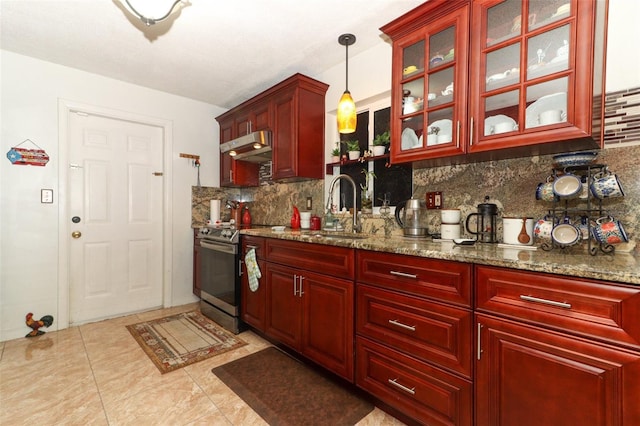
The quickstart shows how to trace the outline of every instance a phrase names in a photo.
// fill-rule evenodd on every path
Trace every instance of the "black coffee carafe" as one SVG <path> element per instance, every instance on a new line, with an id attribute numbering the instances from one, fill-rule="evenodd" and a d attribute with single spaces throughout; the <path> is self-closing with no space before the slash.
<path id="1" fill-rule="evenodd" d="M 477 213 L 469 214 L 466 219 L 465 225 L 467 232 L 476 236 L 477 241 L 488 243 L 497 243 L 497 238 L 496 234 L 498 209 L 497 204 L 489 203 L 489 196 L 485 196 L 485 202 L 477 205 Z M 475 231 L 472 231 L 469 226 L 469 223 L 472 216 L 477 216 Z"/>

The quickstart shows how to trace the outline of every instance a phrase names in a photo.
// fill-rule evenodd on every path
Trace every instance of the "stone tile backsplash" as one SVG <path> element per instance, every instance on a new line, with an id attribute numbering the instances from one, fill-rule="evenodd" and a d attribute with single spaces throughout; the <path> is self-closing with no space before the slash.
<path id="1" fill-rule="evenodd" d="M 535 199 L 536 186 L 551 174 L 553 166 L 553 156 L 533 156 L 524 158 L 419 169 L 413 171 L 414 197 L 424 197 L 427 191 L 443 191 L 443 208 L 461 208 L 463 218 L 476 211 L 476 207 L 487 196 L 498 205 L 502 216 L 523 216 L 539 218 L 545 215 L 553 205 Z M 617 174 L 625 191 L 625 197 L 605 200 L 602 206 L 607 213 L 622 221 L 629 236 L 633 239 L 640 228 L 640 168 L 638 164 L 640 157 L 640 87 L 607 94 L 605 116 L 605 149 L 600 151 L 596 163 L 608 165 L 609 169 Z M 268 173 L 264 173 L 260 188 L 220 188 L 192 187 L 192 226 L 199 226 L 208 219 L 210 199 L 228 199 L 248 201 L 254 224 L 289 224 L 293 204 L 304 210 L 307 196 L 313 198 L 313 213 L 322 215 L 324 199 L 324 181 L 318 180 L 290 183 L 275 183 L 270 181 Z M 367 214 L 364 218 L 365 232 L 401 234 L 401 231 L 394 221 Z M 434 209 L 430 215 L 430 232 L 439 232 L 439 212 Z M 222 208 L 222 214 L 228 216 L 228 210 Z M 349 218 L 343 218 L 346 225 L 350 224 Z"/>

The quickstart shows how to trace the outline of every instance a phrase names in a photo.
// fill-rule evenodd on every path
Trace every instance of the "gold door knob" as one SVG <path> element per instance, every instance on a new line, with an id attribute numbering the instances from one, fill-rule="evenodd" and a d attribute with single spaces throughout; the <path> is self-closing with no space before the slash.
<path id="1" fill-rule="evenodd" d="M 80 238 L 82 234 L 81 233 L 80 231 L 73 231 L 71 235 L 74 239 L 76 239 Z"/>

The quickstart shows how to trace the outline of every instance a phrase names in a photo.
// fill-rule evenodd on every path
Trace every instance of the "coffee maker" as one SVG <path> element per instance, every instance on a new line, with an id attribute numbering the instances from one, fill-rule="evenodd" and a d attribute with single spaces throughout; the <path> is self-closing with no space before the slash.
<path id="1" fill-rule="evenodd" d="M 476 235 L 477 242 L 493 243 L 497 243 L 497 219 L 498 209 L 497 205 L 489 202 L 490 197 L 486 195 L 485 202 L 477 205 L 477 213 L 472 213 L 467 216 L 465 224 L 466 230 L 471 234 Z M 469 226 L 470 219 L 474 216 L 477 216 L 476 223 L 476 230 L 472 231 Z"/>

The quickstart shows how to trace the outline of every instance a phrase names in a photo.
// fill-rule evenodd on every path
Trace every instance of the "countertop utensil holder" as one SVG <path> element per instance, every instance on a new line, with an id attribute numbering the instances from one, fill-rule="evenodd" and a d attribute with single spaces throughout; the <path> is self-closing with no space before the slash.
<path id="1" fill-rule="evenodd" d="M 592 235 L 592 222 L 601 217 L 609 215 L 603 207 L 603 200 L 595 197 L 590 190 L 590 186 L 594 175 L 607 170 L 607 166 L 603 164 L 590 164 L 588 165 L 559 167 L 552 169 L 552 175 L 554 180 L 562 175 L 570 173 L 580 177 L 584 185 L 588 185 L 586 198 L 557 199 L 552 202 L 552 207 L 548 212 L 549 217 L 553 218 L 554 223 L 562 223 L 565 217 L 570 217 L 576 215 L 586 218 L 587 238 L 582 239 L 577 245 L 581 245 L 586 241 L 588 252 L 594 256 L 600 253 L 614 253 L 615 249 L 613 245 L 596 241 Z M 567 247 L 559 245 L 552 240 L 541 244 L 541 249 L 548 251 L 555 249 L 564 249 L 576 246 Z M 584 181 L 586 176 L 586 184 Z"/>

